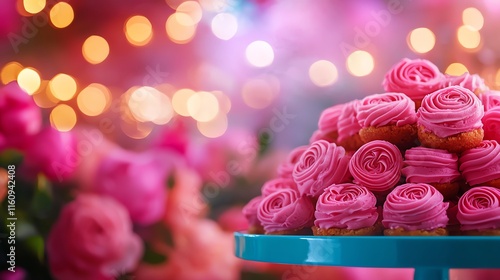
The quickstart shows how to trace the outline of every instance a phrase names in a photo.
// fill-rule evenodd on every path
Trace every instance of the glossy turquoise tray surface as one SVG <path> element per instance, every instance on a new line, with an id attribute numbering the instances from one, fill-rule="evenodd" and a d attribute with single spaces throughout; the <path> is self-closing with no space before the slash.
<path id="1" fill-rule="evenodd" d="M 500 268 L 500 237 L 462 236 L 430 237 L 399 237 L 379 236 L 339 237 L 258 235 L 242 233 L 235 233 L 235 255 L 240 258 L 249 260 L 274 263 L 304 265 L 399 268 L 416 268 L 414 279 L 448 279 L 448 268 Z"/>

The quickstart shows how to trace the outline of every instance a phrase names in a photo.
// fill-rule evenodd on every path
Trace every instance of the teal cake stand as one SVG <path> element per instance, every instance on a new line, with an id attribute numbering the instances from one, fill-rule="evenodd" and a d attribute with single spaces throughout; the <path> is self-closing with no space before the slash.
<path id="1" fill-rule="evenodd" d="M 249 234 L 236 232 L 234 236 L 235 240 L 235 255 L 242 259 L 255 261 L 284 264 L 334 266 L 386 268 L 415 268 L 414 280 L 449 280 L 449 268 L 500 268 L 500 237 L 464 236 L 423 237 L 414 237 L 364 236 L 356 237 L 286 236 Z"/>

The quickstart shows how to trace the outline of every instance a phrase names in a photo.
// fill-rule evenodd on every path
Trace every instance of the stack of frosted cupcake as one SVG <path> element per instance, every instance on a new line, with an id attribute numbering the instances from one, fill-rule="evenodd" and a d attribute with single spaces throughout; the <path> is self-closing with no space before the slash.
<path id="1" fill-rule="evenodd" d="M 311 137 L 309 144 L 295 148 L 278 168 L 278 176 L 262 185 L 261 195 L 253 199 L 244 207 L 243 212 L 250 224 L 249 233 L 262 234 L 290 234 L 331 236 L 382 235 L 399 236 L 403 235 L 426 236 L 461 235 L 500 235 L 500 92 L 489 90 L 481 77 L 467 73 L 457 76 L 443 75 L 433 63 L 421 59 L 403 59 L 388 71 L 382 84 L 385 91 L 325 109 L 320 116 L 317 129 Z"/>

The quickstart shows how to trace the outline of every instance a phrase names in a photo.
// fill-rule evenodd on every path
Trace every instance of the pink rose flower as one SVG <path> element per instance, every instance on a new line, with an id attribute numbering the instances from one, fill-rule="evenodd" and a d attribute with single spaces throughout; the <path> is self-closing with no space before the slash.
<path id="1" fill-rule="evenodd" d="M 170 228 L 182 230 L 199 219 L 207 213 L 208 209 L 207 203 L 201 193 L 201 190 L 203 182 L 199 174 L 193 169 L 185 167 L 177 167 L 173 172 L 172 176 L 173 176 L 174 185 L 169 192 L 164 219 L 165 222 Z"/>
<path id="2" fill-rule="evenodd" d="M 114 200 L 108 197 L 86 194 L 82 194 L 63 208 L 57 221 L 49 234 L 47 242 L 47 248 L 50 270 L 55 278 L 64 280 L 68 279 L 77 280 L 97 279 L 102 280 L 113 279 L 121 273 L 132 271 L 142 255 L 142 244 L 140 239 L 132 230 L 132 224 L 125 208 Z"/>
<path id="3" fill-rule="evenodd" d="M 30 96 L 20 88 L 16 82 L 12 82 L 0 88 L 0 151 L 7 148 L 12 148 L 23 149 L 31 143 L 31 136 L 37 134 L 41 128 L 42 122 L 41 110 L 34 102 Z"/>
<path id="4" fill-rule="evenodd" d="M 25 151 L 25 158 L 23 162 L 23 167 L 31 177 L 40 171 L 51 181 L 61 182 L 72 177 L 80 162 L 80 155 L 77 150 L 77 141 L 73 131 L 61 132 L 49 126 L 32 138 L 32 141 Z"/>
<path id="5" fill-rule="evenodd" d="M 123 150 L 116 150 L 103 159 L 94 177 L 94 191 L 98 193 L 111 196 L 124 205 L 129 212 L 131 220 L 139 224 L 146 225 L 156 222 L 162 218 L 165 212 L 165 207 L 167 199 L 167 188 L 166 184 L 169 167 L 165 166 L 154 153 L 139 153 Z"/>
<path id="6" fill-rule="evenodd" d="M 171 279 L 202 280 L 235 280 L 239 279 L 243 261 L 234 256 L 234 251 L 233 234 L 222 230 L 219 227 L 214 221 L 205 219 L 198 219 L 181 230 L 174 232 L 173 236 L 175 248 L 171 248 L 162 244 L 157 244 L 155 250 L 165 255 L 168 255 L 168 261 L 159 265 L 141 264 L 135 274 L 138 279 L 156 280 Z"/>

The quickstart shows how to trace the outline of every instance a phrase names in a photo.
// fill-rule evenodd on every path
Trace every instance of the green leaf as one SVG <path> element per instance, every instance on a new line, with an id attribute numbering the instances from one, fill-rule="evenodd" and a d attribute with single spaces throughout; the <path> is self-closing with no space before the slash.
<path id="1" fill-rule="evenodd" d="M 49 181 L 43 176 L 39 175 L 37 179 L 37 184 L 36 189 L 34 195 L 32 199 L 31 207 L 34 214 L 36 216 L 39 218 L 46 218 L 50 215 L 52 208 L 53 204 L 52 187 Z"/>
<path id="2" fill-rule="evenodd" d="M 142 261 L 149 264 L 159 264 L 163 263 L 167 261 L 167 256 L 164 255 L 156 251 L 147 243 L 145 243 L 145 248 L 143 257 Z"/>
<path id="3" fill-rule="evenodd" d="M 34 254 L 41 263 L 43 263 L 44 255 L 44 239 L 39 235 L 28 237 L 25 242 L 29 250 L 34 253 Z"/>

